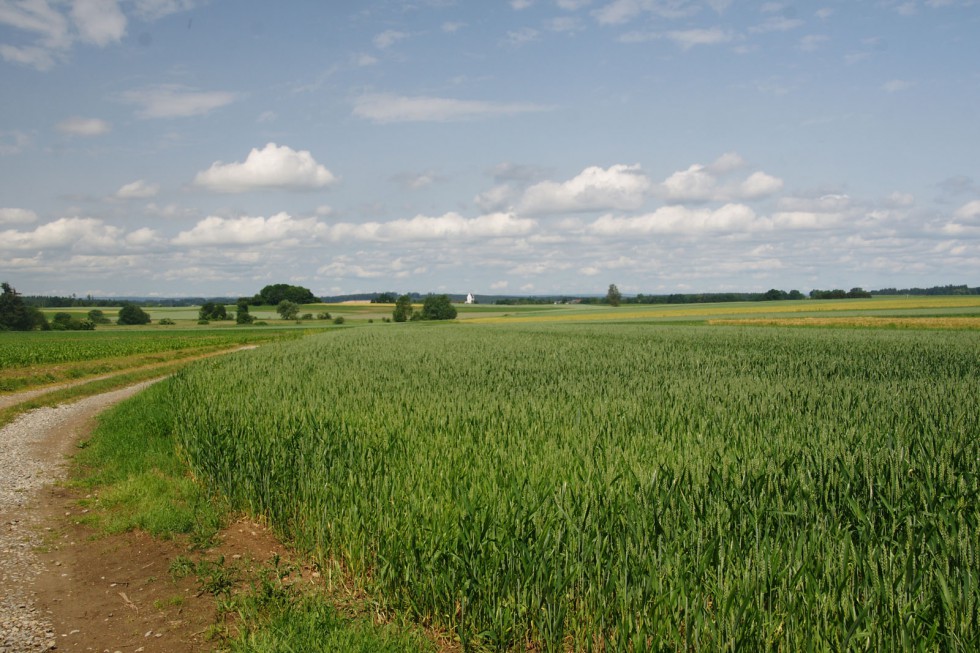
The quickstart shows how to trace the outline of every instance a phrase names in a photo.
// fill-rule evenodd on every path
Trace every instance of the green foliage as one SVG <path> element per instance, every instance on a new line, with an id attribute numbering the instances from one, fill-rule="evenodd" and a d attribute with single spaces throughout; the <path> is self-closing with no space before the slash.
<path id="1" fill-rule="evenodd" d="M 378 294 L 371 299 L 371 303 L 379 303 L 392 304 L 396 302 L 398 295 L 394 292 L 383 292 Z"/>
<path id="2" fill-rule="evenodd" d="M 413 308 L 412 307 L 412 299 L 410 295 L 404 294 L 397 298 L 392 318 L 396 322 L 405 322 L 411 317 Z"/>
<path id="3" fill-rule="evenodd" d="M 134 304 L 128 304 L 120 308 L 118 315 L 117 324 L 122 325 L 142 325 L 150 323 L 151 319 L 149 315 L 140 307 Z"/>
<path id="4" fill-rule="evenodd" d="M 34 307 L 25 305 L 19 294 L 8 283 L 4 282 L 0 286 L 3 290 L 0 294 L 0 331 L 5 330 L 20 331 L 45 330 L 49 328 L 48 322 L 41 311 Z"/>
<path id="5" fill-rule="evenodd" d="M 457 312 L 448 295 L 443 294 L 437 295 L 429 295 L 425 298 L 421 312 L 421 318 L 425 320 L 451 320 L 456 318 Z"/>
<path id="6" fill-rule="evenodd" d="M 91 309 L 87 314 L 88 320 L 97 325 L 102 325 L 111 324 L 111 320 L 105 316 L 104 312 L 100 309 Z"/>
<path id="7" fill-rule="evenodd" d="M 159 326 L 160 325 L 171 326 L 176 324 L 174 320 L 167 318 L 163 318 L 158 321 Z"/>
<path id="8" fill-rule="evenodd" d="M 262 348 L 244 360 L 208 360 L 180 373 L 170 387 L 177 439 L 196 475 L 227 495 L 234 506 L 264 517 L 323 559 L 338 559 L 371 592 L 381 612 L 396 611 L 452 631 L 465 644 L 502 650 L 689 650 L 979 650 L 977 557 L 980 552 L 980 426 L 975 405 L 980 352 L 974 332 L 835 331 L 603 325 L 424 329 L 352 329 Z"/>
<path id="9" fill-rule="evenodd" d="M 201 307 L 199 311 L 199 320 L 224 320 L 228 319 L 227 310 L 224 305 L 212 302 L 205 302 Z"/>
<path id="10" fill-rule="evenodd" d="M 95 330 L 95 323 L 89 320 L 82 320 L 74 317 L 71 313 L 65 312 L 59 312 L 54 315 L 50 325 L 52 330 Z"/>
<path id="11" fill-rule="evenodd" d="M 304 287 L 285 284 L 266 285 L 260 292 L 257 297 L 261 299 L 261 303 L 267 305 L 279 305 L 284 299 L 297 304 L 303 304 L 316 303 L 318 300 L 309 289 Z"/>
<path id="12" fill-rule="evenodd" d="M 240 298 L 237 303 L 236 308 L 236 324 L 243 325 L 247 325 L 251 324 L 255 321 L 255 317 L 250 314 L 248 300 L 244 298 Z"/>
<path id="13" fill-rule="evenodd" d="M 333 319 L 333 323 L 336 325 L 342 325 L 346 322 L 344 316 L 337 316 L 337 317 Z"/>
<path id="14" fill-rule="evenodd" d="M 332 315 L 328 312 L 321 312 L 316 315 L 318 320 L 330 320 Z"/>
<path id="15" fill-rule="evenodd" d="M 605 299 L 605 303 L 615 307 L 620 305 L 622 300 L 622 295 L 615 284 L 610 284 Z"/>
<path id="16" fill-rule="evenodd" d="M 278 303 L 276 310 L 283 320 L 295 320 L 298 314 L 300 306 L 296 303 L 285 299 Z"/>

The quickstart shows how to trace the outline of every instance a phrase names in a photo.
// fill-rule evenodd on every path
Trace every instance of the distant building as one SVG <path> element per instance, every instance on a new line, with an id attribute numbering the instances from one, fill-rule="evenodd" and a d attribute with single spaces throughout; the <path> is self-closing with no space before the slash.
<path id="1" fill-rule="evenodd" d="M 471 292 L 470 294 L 469 292 L 465 301 L 465 304 L 475 304 L 476 302 L 474 297 Z"/>

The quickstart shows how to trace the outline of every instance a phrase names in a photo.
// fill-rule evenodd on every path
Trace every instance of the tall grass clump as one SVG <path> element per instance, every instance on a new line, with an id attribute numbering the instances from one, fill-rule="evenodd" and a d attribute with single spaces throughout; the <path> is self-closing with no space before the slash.
<path id="1" fill-rule="evenodd" d="M 974 333 L 798 330 L 613 325 L 453 326 L 432 328 L 351 330 L 265 347 L 246 356 L 202 362 L 179 373 L 169 386 L 180 448 L 200 478 L 322 558 L 341 560 L 382 608 L 454 632 L 467 648 L 557 650 L 979 650 L 977 553 L 980 549 L 980 415 L 977 402 L 980 345 Z"/>

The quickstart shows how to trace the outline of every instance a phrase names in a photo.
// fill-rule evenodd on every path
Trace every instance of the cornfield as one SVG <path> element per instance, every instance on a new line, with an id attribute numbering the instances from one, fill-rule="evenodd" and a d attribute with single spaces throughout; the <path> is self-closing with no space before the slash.
<path id="1" fill-rule="evenodd" d="M 612 325 L 447 326 L 345 330 L 199 363 L 179 373 L 170 385 L 178 445 L 199 478 L 230 498 L 235 506 L 265 517 L 299 546 L 327 561 L 340 560 L 384 610 L 453 632 L 467 648 L 499 650 L 944 650 L 980 650 L 978 615 L 980 552 L 980 344 L 974 332 L 947 332 Z"/>

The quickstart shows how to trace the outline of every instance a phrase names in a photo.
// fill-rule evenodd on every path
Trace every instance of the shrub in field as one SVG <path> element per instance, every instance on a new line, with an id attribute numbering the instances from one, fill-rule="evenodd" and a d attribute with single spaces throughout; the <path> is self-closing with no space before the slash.
<path id="1" fill-rule="evenodd" d="M 336 325 L 341 325 L 345 323 L 345 319 L 344 316 L 338 316 L 333 319 L 333 323 Z"/>
<path id="2" fill-rule="evenodd" d="M 150 323 L 151 319 L 149 315 L 140 307 L 134 304 L 126 304 L 119 309 L 117 324 L 122 325 L 141 325 Z"/>
<path id="3" fill-rule="evenodd" d="M 227 310 L 224 305 L 212 302 L 205 302 L 199 310 L 199 320 L 224 320 L 228 319 Z"/>
<path id="4" fill-rule="evenodd" d="M 412 299 L 410 295 L 406 294 L 398 297 L 395 304 L 392 319 L 396 322 L 405 322 L 411 317 L 413 309 L 412 308 Z"/>
<path id="5" fill-rule="evenodd" d="M 163 325 L 175 325 L 175 321 L 171 319 L 167 318 L 163 318 L 158 321 L 158 324 Z"/>
<path id="6" fill-rule="evenodd" d="M 298 314 L 300 306 L 293 302 L 285 299 L 278 303 L 276 310 L 283 320 L 295 320 Z"/>
<path id="7" fill-rule="evenodd" d="M 92 322 L 97 325 L 111 324 L 111 320 L 107 318 L 102 310 L 98 309 L 92 309 L 87 313 L 88 320 Z"/>
<path id="8" fill-rule="evenodd" d="M 430 295 L 425 298 L 421 313 L 422 320 L 451 320 L 456 318 L 457 312 L 448 295 L 441 294 L 439 295 Z"/>
<path id="9" fill-rule="evenodd" d="M 51 328 L 54 330 L 95 330 L 95 323 L 89 320 L 82 320 L 74 317 L 71 313 L 63 312 L 57 312 L 54 316 L 51 322 Z"/>

